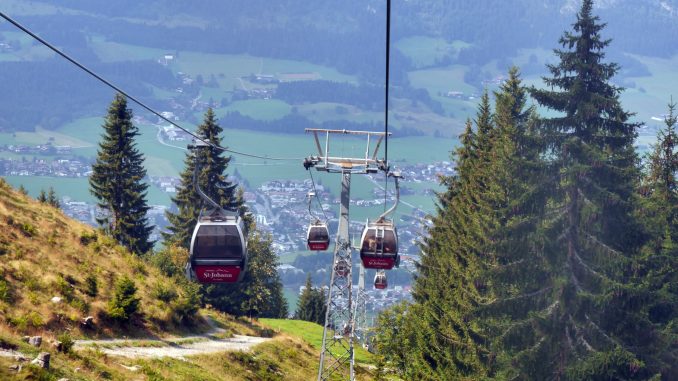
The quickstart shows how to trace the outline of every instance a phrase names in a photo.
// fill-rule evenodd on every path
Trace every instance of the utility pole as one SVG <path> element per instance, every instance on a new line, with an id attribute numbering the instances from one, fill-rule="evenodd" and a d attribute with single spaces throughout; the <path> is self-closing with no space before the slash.
<path id="1" fill-rule="evenodd" d="M 373 173 L 386 169 L 383 160 L 377 160 L 376 156 L 386 133 L 379 132 L 316 129 L 305 129 L 307 133 L 313 133 L 318 154 L 304 159 L 304 167 L 309 171 L 313 166 L 316 170 L 342 174 L 341 201 L 338 231 L 336 235 L 331 274 L 327 300 L 327 307 L 317 381 L 336 380 L 355 381 L 353 344 L 356 326 L 352 302 L 352 248 L 349 236 L 349 215 L 351 175 Z M 330 156 L 330 137 L 336 134 L 347 135 L 366 139 L 365 157 L 342 157 Z M 319 134 L 325 134 L 324 150 L 320 142 Z M 372 153 L 370 143 L 374 137 L 377 141 Z"/>

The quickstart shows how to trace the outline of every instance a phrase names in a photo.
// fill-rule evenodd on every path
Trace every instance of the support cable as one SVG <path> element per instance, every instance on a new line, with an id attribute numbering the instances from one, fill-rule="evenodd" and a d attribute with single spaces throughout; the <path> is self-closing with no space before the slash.
<path id="1" fill-rule="evenodd" d="M 325 222 L 328 224 L 329 220 L 319 199 L 319 194 L 317 191 L 314 179 L 312 173 L 312 171 L 308 171 L 310 175 L 311 183 L 312 181 L 313 192 L 315 193 L 317 202 L 322 213 L 325 219 Z"/>
<path id="2" fill-rule="evenodd" d="M 385 76 L 385 107 L 384 111 L 385 119 L 385 134 L 384 157 L 385 171 L 389 172 L 388 155 L 388 122 L 389 100 L 390 74 L 390 33 L 391 11 L 391 0 L 387 0 L 386 19 L 386 43 Z M 384 212 L 386 209 L 386 204 L 388 196 L 388 175 L 385 176 L 384 199 Z"/>
<path id="3" fill-rule="evenodd" d="M 56 47 L 45 40 L 38 36 L 26 27 L 16 21 L 4 13 L 0 11 L 0 16 L 28 35 L 42 44 L 57 54 L 87 73 L 114 90 L 128 98 L 140 106 L 171 125 L 179 129 L 196 139 L 210 146 L 211 148 L 237 155 L 267 160 L 284 161 L 297 161 L 305 159 L 303 158 L 289 158 L 262 156 L 238 151 L 218 146 L 190 131 L 172 121 L 125 91 L 85 66 Z"/>

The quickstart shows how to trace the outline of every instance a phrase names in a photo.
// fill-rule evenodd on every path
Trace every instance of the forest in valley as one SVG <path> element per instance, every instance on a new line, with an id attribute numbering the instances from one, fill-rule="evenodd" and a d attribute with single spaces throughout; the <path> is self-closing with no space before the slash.
<path id="1" fill-rule="evenodd" d="M 571 27 L 562 34 L 555 53 L 559 61 L 550 67 L 542 88 L 524 86 L 518 67 L 510 69 L 507 80 L 492 95 L 485 91 L 474 118 L 467 121 L 460 145 L 453 153 L 457 174 L 443 179 L 445 190 L 438 194 L 438 208 L 424 243 L 413 290 L 414 302 L 397 305 L 380 315 L 374 342 L 381 357 L 381 368 L 393 369 L 406 380 L 673 380 L 678 378 L 676 333 L 678 284 L 676 269 L 678 255 L 676 119 L 676 104 L 667 98 L 665 122 L 650 153 L 642 157 L 633 146 L 640 125 L 630 120 L 634 111 L 625 109 L 619 99 L 623 89 L 610 82 L 621 67 L 605 57 L 610 35 L 589 0 L 583 2 Z"/>

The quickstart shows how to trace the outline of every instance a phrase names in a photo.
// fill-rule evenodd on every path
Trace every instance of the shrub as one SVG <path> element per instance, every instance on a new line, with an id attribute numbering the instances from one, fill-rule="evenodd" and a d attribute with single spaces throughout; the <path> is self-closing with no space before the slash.
<path id="1" fill-rule="evenodd" d="M 98 284 L 96 276 L 95 276 L 91 274 L 85 278 L 85 291 L 84 289 L 85 294 L 91 297 L 95 297 L 98 293 Z"/>
<path id="2" fill-rule="evenodd" d="M 53 285 L 55 290 L 57 291 L 68 301 L 72 300 L 74 296 L 74 292 L 73 287 L 62 275 L 59 275 L 55 281 Z"/>
<path id="3" fill-rule="evenodd" d="M 177 293 L 174 288 L 169 285 L 166 285 L 160 282 L 155 284 L 151 294 L 153 298 L 157 299 L 163 302 L 168 303 L 176 299 L 177 297 Z"/>
<path id="4" fill-rule="evenodd" d="M 27 330 L 29 327 L 36 328 L 40 328 L 44 326 L 44 320 L 41 315 L 34 311 L 31 311 L 26 314 L 22 316 L 12 317 L 8 317 L 8 321 L 11 325 L 15 326 L 18 330 L 23 331 Z"/>
<path id="5" fill-rule="evenodd" d="M 24 235 L 31 237 L 37 235 L 37 228 L 33 225 L 27 222 L 20 225 L 20 228 Z"/>
<path id="6" fill-rule="evenodd" d="M 65 353 L 69 353 L 74 345 L 75 343 L 74 341 L 68 332 L 65 332 L 58 336 L 57 335 L 57 340 L 61 342 L 62 346 L 61 352 Z"/>
<path id="7" fill-rule="evenodd" d="M 185 249 L 171 246 L 173 247 L 166 247 L 159 251 L 154 253 L 150 256 L 149 261 L 152 265 L 156 267 L 166 276 L 171 277 L 182 273 L 184 264 L 185 264 L 188 258 L 188 254 Z"/>
<path id="8" fill-rule="evenodd" d="M 197 313 L 201 305 L 201 297 L 199 285 L 193 283 L 189 283 L 184 286 L 184 291 L 180 298 L 173 303 L 171 307 L 172 319 L 178 323 L 185 324 L 191 321 Z"/>
<path id="9" fill-rule="evenodd" d="M 97 242 L 97 235 L 96 231 L 83 231 L 80 236 L 80 243 L 84 246 L 86 246 L 93 242 Z"/>
<path id="10" fill-rule="evenodd" d="M 136 293 L 137 289 L 133 281 L 126 276 L 117 281 L 115 285 L 114 294 L 113 298 L 109 301 L 108 308 L 108 315 L 115 320 L 122 322 L 128 322 L 139 310 L 139 305 L 140 299 L 136 297 Z"/>
<path id="11" fill-rule="evenodd" d="M 13 294 L 9 283 L 3 279 L 0 279 L 0 300 L 6 303 L 11 303 L 13 300 Z"/>

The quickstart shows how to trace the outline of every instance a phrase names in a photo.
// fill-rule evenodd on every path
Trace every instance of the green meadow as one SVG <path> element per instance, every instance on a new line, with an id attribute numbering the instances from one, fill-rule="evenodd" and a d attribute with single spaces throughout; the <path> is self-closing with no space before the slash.
<path id="1" fill-rule="evenodd" d="M 402 39 L 396 42 L 395 47 L 411 60 L 414 66 L 418 68 L 432 66 L 436 64 L 447 55 L 453 58 L 457 58 L 460 51 L 463 49 L 471 46 L 471 44 L 458 40 L 448 42 L 444 39 L 424 36 L 414 36 Z"/>
<path id="2" fill-rule="evenodd" d="M 319 350 L 322 346 L 323 326 L 317 324 L 300 320 L 280 319 L 269 319 L 263 318 L 258 320 L 265 325 L 277 331 L 300 337 Z M 375 362 L 374 356 L 354 342 L 354 353 L 356 362 L 360 363 L 371 364 Z"/>
<path id="3" fill-rule="evenodd" d="M 265 182 L 277 179 L 307 179 L 311 175 L 302 166 L 303 157 L 318 154 L 311 134 L 279 134 L 246 130 L 225 129 L 223 144 L 233 150 L 273 158 L 269 159 L 252 158 L 234 154 L 228 171 L 232 174 L 236 171 L 246 180 L 250 188 L 256 188 Z M 93 117 L 78 119 L 55 131 L 39 130 L 35 132 L 21 132 L 14 134 L 0 134 L 0 139 L 7 144 L 44 144 L 52 137 L 54 145 L 72 145 L 74 154 L 90 158 L 94 158 L 102 131 L 103 118 Z M 184 167 L 185 147 L 189 142 L 166 142 L 172 146 L 160 144 L 157 139 L 158 127 L 150 125 L 140 125 L 137 147 L 145 155 L 145 164 L 149 176 L 177 176 Z M 424 163 L 449 160 L 450 152 L 457 142 L 453 139 L 434 138 L 430 135 L 404 138 L 389 138 L 389 158 L 394 168 L 412 163 Z M 92 201 L 86 179 L 79 179 L 32 177 L 10 177 L 9 181 L 16 186 L 22 184 L 34 195 L 53 184 L 58 194 L 69 195 L 75 200 Z M 365 141 L 341 135 L 331 138 L 331 155 L 360 157 L 364 155 Z M 352 198 L 369 200 L 374 198 L 373 192 L 374 184 L 363 175 L 354 175 L 352 179 Z M 313 169 L 313 175 L 317 183 L 325 185 L 337 197 L 341 177 Z M 371 218 L 383 211 L 383 206 L 357 207 L 351 209 L 351 219 L 356 220 Z M 402 197 L 408 202 L 427 211 L 433 210 L 433 201 L 429 196 L 416 195 Z M 153 186 L 149 191 L 149 200 L 153 204 L 170 204 L 169 196 Z M 432 183 L 405 183 L 411 188 L 419 190 L 438 186 Z M 31 161 L 33 155 L 20 155 L 4 152 L 0 157 L 19 159 L 24 156 Z M 412 208 L 404 204 L 399 207 L 398 213 L 410 214 Z M 382 144 L 379 156 L 383 155 L 385 144 Z M 36 156 L 50 160 L 54 157 Z M 393 183 L 391 179 L 388 186 L 392 189 Z M 378 183 L 383 186 L 383 177 Z M 190 131 L 195 126 L 187 126 Z"/>

